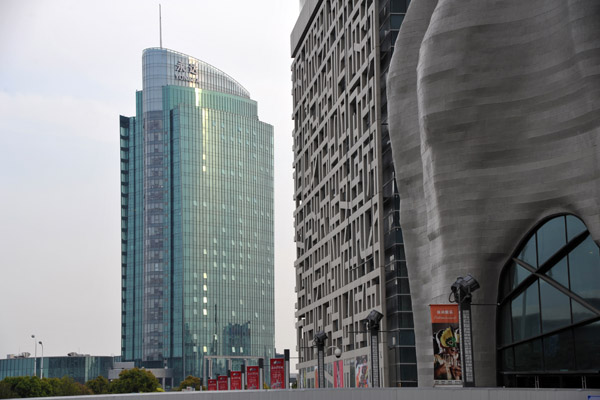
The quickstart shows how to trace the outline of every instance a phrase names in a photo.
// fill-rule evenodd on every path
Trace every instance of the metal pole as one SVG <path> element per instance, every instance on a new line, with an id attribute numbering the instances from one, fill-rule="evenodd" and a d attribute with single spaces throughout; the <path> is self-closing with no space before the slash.
<path id="1" fill-rule="evenodd" d="M 260 384 L 259 390 L 263 390 L 264 388 L 264 360 L 263 358 L 259 358 L 258 363 L 259 361 L 259 386 Z"/>
<path id="2" fill-rule="evenodd" d="M 231 371 L 229 368 L 227 371 L 227 389 L 228 391 L 231 390 Z"/>
<path id="3" fill-rule="evenodd" d="M 39 341 L 39 345 L 40 344 L 42 349 L 41 360 L 41 365 L 40 378 L 43 379 L 43 371 L 44 353 L 44 347 L 42 341 Z"/>
<path id="4" fill-rule="evenodd" d="M 289 389 L 290 373 L 290 353 L 289 349 L 284 349 L 285 375 L 285 383 L 284 387 L 285 389 Z"/>
<path id="5" fill-rule="evenodd" d="M 244 362 L 241 366 L 241 390 L 246 390 L 246 365 L 245 360 Z"/>
<path id="6" fill-rule="evenodd" d="M 378 326 L 373 326 L 370 331 L 371 351 L 371 369 L 372 383 L 372 387 L 380 387 L 379 364 L 378 339 L 379 330 Z"/>
<path id="7" fill-rule="evenodd" d="M 471 294 L 463 297 L 459 295 L 459 301 L 460 333 L 461 363 L 463 383 L 463 387 L 475 387 L 474 361 L 473 356 L 472 329 L 471 318 Z"/>
<path id="8" fill-rule="evenodd" d="M 162 23 L 161 10 L 161 6 L 159 3 L 159 27 L 160 45 L 161 50 L 162 48 Z"/>
<path id="9" fill-rule="evenodd" d="M 203 358 L 203 384 L 204 382 L 208 384 L 207 375 L 207 358 L 205 355 Z"/>
<path id="10" fill-rule="evenodd" d="M 37 341 L 35 340 L 35 336 L 33 333 L 31 336 L 34 340 L 34 344 L 35 348 L 34 353 L 34 367 L 33 376 L 37 376 Z"/>
<path id="11" fill-rule="evenodd" d="M 325 383 L 324 364 L 324 342 L 317 342 L 318 360 L 318 387 L 320 388 L 324 388 L 326 387 Z"/>

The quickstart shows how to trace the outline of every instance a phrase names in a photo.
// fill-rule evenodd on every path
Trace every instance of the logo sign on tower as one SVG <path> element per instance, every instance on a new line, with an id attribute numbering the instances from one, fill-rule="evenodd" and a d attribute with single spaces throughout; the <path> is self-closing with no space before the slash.
<path id="1" fill-rule="evenodd" d="M 174 76 L 176 80 L 198 84 L 199 84 L 198 73 L 198 65 L 194 63 L 181 60 L 179 60 L 174 68 L 175 72 Z"/>

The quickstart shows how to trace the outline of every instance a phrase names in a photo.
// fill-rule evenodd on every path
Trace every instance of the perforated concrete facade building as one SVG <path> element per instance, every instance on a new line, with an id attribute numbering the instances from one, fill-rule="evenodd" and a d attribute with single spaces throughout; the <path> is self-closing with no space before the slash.
<path id="1" fill-rule="evenodd" d="M 337 387 L 370 386 L 372 375 L 368 336 L 362 322 L 373 309 L 384 314 L 379 341 L 379 358 L 381 382 L 386 386 L 416 386 L 417 379 L 411 304 L 401 231 L 399 227 L 399 200 L 396 189 L 387 129 L 387 106 L 385 100 L 385 76 L 396 36 L 409 1 L 346 0 L 312 1 L 305 2 L 291 36 L 293 90 L 295 211 L 294 215 L 296 248 L 297 336 L 299 359 L 300 385 L 310 387 L 315 385 L 316 356 L 313 345 L 314 334 L 322 330 L 328 335 L 325 364 L 327 385 Z M 339 360 L 332 355 L 336 347 L 343 351 Z"/>

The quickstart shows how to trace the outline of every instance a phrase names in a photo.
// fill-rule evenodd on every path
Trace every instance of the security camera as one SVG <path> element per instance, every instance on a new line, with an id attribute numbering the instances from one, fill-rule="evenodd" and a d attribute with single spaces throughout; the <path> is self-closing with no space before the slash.
<path id="1" fill-rule="evenodd" d="M 337 348 L 336 348 L 334 352 L 334 354 L 336 358 L 340 358 L 342 353 L 341 349 Z"/>

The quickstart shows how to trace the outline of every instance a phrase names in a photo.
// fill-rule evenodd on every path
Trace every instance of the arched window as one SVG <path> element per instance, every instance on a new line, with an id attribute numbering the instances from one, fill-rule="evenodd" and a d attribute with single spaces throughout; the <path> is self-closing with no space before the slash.
<path id="1" fill-rule="evenodd" d="M 497 319 L 497 338 L 499 385 L 517 387 L 600 387 L 600 251 L 583 222 L 573 215 L 559 215 L 544 221 L 524 240 L 502 272 L 499 289 L 499 305 Z"/>

